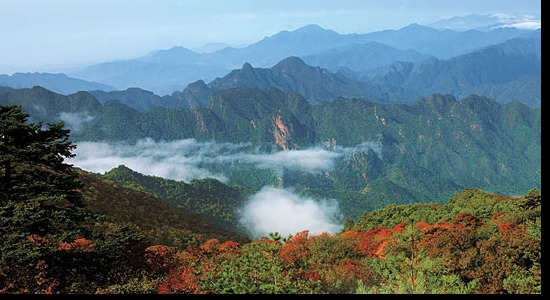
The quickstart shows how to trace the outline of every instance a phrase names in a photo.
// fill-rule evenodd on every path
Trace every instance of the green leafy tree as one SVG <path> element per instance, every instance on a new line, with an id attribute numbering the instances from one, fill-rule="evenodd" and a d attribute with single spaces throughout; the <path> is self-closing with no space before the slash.
<path id="1" fill-rule="evenodd" d="M 281 246 L 280 242 L 266 239 L 262 239 L 255 242 L 249 243 L 244 246 L 240 255 L 231 259 L 223 259 L 210 266 L 211 269 L 205 274 L 207 279 L 203 284 L 209 290 L 215 293 L 226 294 L 226 293 L 249 294 L 270 294 L 295 293 L 295 288 L 290 280 L 291 274 L 283 272 L 284 268 L 284 261 L 278 255 Z"/>

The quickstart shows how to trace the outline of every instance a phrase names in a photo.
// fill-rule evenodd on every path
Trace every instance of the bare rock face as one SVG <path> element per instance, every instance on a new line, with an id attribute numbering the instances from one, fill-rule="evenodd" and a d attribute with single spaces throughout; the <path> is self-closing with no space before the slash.
<path id="1" fill-rule="evenodd" d="M 280 146 L 283 150 L 288 150 L 289 148 L 287 144 L 292 138 L 293 134 L 293 130 L 291 126 L 290 128 L 284 124 L 280 115 L 275 116 L 275 127 L 273 131 L 274 139 L 276 144 Z"/>

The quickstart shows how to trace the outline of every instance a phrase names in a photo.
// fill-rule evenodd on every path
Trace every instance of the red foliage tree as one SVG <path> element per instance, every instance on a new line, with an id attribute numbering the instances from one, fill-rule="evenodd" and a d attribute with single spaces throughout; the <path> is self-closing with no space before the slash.
<path id="1" fill-rule="evenodd" d="M 159 294 L 206 294 L 206 292 L 201 290 L 201 287 L 198 285 L 196 276 L 195 275 L 195 269 L 190 267 L 186 267 L 181 270 L 177 270 L 172 272 L 167 276 L 163 282 L 159 284 L 158 291 Z"/>

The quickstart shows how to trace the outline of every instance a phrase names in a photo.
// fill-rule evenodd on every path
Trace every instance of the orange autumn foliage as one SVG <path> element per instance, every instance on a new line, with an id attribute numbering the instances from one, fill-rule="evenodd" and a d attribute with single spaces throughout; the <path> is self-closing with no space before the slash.
<path id="1" fill-rule="evenodd" d="M 175 262 L 175 251 L 168 247 L 163 245 L 156 245 L 145 248 L 145 260 L 150 267 L 151 267 L 153 271 L 158 272 L 163 272 L 167 271 L 174 266 Z"/>
<path id="2" fill-rule="evenodd" d="M 386 228 L 377 228 L 366 232 L 358 231 L 350 231 L 342 233 L 342 236 L 348 239 L 351 243 L 355 245 L 355 251 L 361 254 L 366 255 L 380 257 L 386 244 L 390 241 L 393 235 L 393 231 Z M 395 230 L 399 232 L 399 229 Z"/>
<path id="3" fill-rule="evenodd" d="M 299 232 L 283 245 L 281 250 L 280 255 L 286 262 L 291 264 L 298 265 L 302 264 L 307 261 L 310 254 L 308 237 L 309 231 L 307 230 L 303 230 L 305 231 Z"/>
<path id="4" fill-rule="evenodd" d="M 59 250 L 70 252 L 90 252 L 94 251 L 94 246 L 92 242 L 84 238 L 79 238 L 70 243 L 62 242 L 58 247 Z"/>
<path id="5" fill-rule="evenodd" d="M 161 284 L 159 284 L 158 290 L 158 294 L 205 294 L 206 292 L 202 291 L 200 287 L 197 282 L 197 279 L 194 273 L 195 271 L 192 267 L 187 267 L 180 271 L 178 270 L 171 272 Z"/>
<path id="6" fill-rule="evenodd" d="M 230 241 L 226 241 L 219 245 L 219 249 L 221 252 L 230 253 L 239 253 L 240 251 L 240 244 L 237 242 Z"/>

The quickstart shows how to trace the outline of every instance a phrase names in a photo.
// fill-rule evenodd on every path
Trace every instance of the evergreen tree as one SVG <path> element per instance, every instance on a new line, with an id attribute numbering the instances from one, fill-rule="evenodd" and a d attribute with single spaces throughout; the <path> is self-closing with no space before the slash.
<path id="1" fill-rule="evenodd" d="M 77 172 L 64 159 L 75 156 L 71 151 L 77 147 L 69 141 L 69 130 L 63 128 L 64 122 L 43 126 L 42 122 L 30 125 L 28 121 L 29 115 L 24 113 L 21 107 L 16 105 L 0 106 L 0 288 L 0 292 L 45 292 L 62 284 L 63 276 L 71 267 L 71 258 L 67 254 L 67 245 L 74 245 L 75 241 L 80 241 L 80 247 L 88 243 L 83 238 L 91 234 L 84 225 L 86 220 L 90 220 L 92 214 L 84 208 L 83 199 L 79 189 L 81 185 Z"/>

